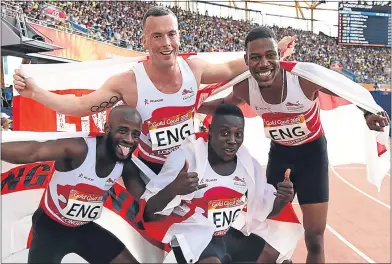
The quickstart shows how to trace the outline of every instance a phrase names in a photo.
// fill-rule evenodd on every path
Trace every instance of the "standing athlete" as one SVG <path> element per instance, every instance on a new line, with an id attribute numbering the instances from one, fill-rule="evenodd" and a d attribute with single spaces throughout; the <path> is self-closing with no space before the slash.
<path id="1" fill-rule="evenodd" d="M 117 179 L 122 175 L 125 187 L 138 200 L 145 190 L 145 185 L 140 176 L 139 170 L 129 157 L 138 145 L 142 121 L 138 112 L 129 106 L 117 106 L 110 113 L 108 123 L 105 124 L 105 135 L 100 137 L 60 139 L 43 142 L 32 141 L 3 143 L 1 147 L 1 160 L 16 164 L 21 164 L 45 161 L 54 161 L 55 171 L 44 194 L 39 207 L 33 215 L 32 220 L 32 231 L 33 235 L 28 257 L 28 263 L 60 263 L 64 256 L 72 252 L 77 254 L 90 263 L 138 263 L 120 240 L 111 233 L 97 224 L 92 222 L 100 217 L 103 208 L 104 198 Z"/>
<path id="2" fill-rule="evenodd" d="M 207 246 L 198 258 L 197 263 L 224 263 L 228 255 L 233 262 L 238 262 L 237 255 L 241 253 L 242 257 L 239 261 L 244 263 L 258 258 L 263 248 L 243 244 L 235 239 L 226 239 L 225 235 L 247 202 L 247 210 L 246 217 L 256 221 L 259 225 L 268 218 L 278 215 L 286 204 L 292 200 L 294 195 L 293 185 L 290 180 L 290 170 L 281 174 L 277 189 L 266 182 L 265 175 L 260 164 L 253 158 L 242 144 L 244 139 L 244 128 L 245 122 L 243 114 L 237 106 L 230 104 L 226 104 L 218 107 L 214 114 L 207 141 L 207 136 L 194 139 L 190 138 L 176 151 L 171 154 L 167 159 L 161 174 L 150 181 L 142 198 L 147 200 L 144 215 L 146 221 L 154 221 L 162 218 L 156 213 L 171 210 L 166 208 L 170 202 L 170 208 L 174 206 L 172 201 L 178 195 L 185 200 L 172 210 L 175 215 L 178 207 L 185 211 L 193 211 L 207 218 L 214 230 L 212 240 L 205 243 Z M 192 249 L 186 236 L 182 236 L 181 241 L 178 245 L 172 245 L 175 256 L 179 264 L 189 263 Z M 252 242 L 258 245 L 263 245 L 263 240 L 257 236 L 252 234 L 247 238 L 247 242 Z M 201 229 L 193 228 L 193 233 L 188 237 L 195 240 Z M 187 230 L 192 230 L 192 221 L 188 226 Z M 168 233 L 175 235 L 174 230 L 169 229 Z M 281 234 L 284 241 L 287 234 Z M 191 200 L 188 194 L 192 194 Z"/>
<path id="3" fill-rule="evenodd" d="M 263 119 L 265 136 L 271 140 L 271 144 L 267 169 L 267 181 L 276 187 L 287 167 L 292 169 L 291 179 L 293 183 L 303 215 L 303 223 L 305 231 L 305 240 L 308 252 L 307 263 L 324 263 L 324 234 L 327 217 L 329 194 L 327 142 L 322 128 L 318 98 L 318 91 L 331 94 L 331 92 L 311 82 L 280 69 L 278 45 L 274 32 L 266 27 L 260 27 L 252 30 L 247 36 L 245 42 L 245 60 L 252 76 L 234 86 L 233 91 L 228 97 L 203 104 L 198 112 L 212 114 L 216 106 L 225 102 L 232 102 L 238 105 L 245 103 L 249 104 Z M 390 121 L 384 116 L 366 113 L 365 117 L 368 127 L 373 130 L 381 131 Z M 233 232 L 228 232 L 229 237 Z"/>
<path id="4" fill-rule="evenodd" d="M 177 17 L 170 9 L 160 6 L 156 6 L 149 9 L 145 14 L 142 22 L 143 26 L 143 34 L 142 39 L 144 47 L 149 53 L 149 59 L 136 65 L 132 70 L 119 74 L 108 79 L 101 88 L 87 95 L 79 97 L 59 95 L 40 88 L 30 79 L 24 79 L 22 73 L 17 70 L 14 76 L 14 86 L 22 96 L 31 98 L 62 114 L 74 116 L 85 116 L 106 110 L 122 99 L 125 104 L 137 109 L 143 119 L 139 156 L 142 161 L 158 174 L 168 154 L 178 148 L 187 136 L 194 133 L 193 122 L 195 111 L 196 95 L 201 84 L 210 84 L 230 80 L 247 70 L 247 66 L 242 58 L 222 64 L 210 64 L 198 58 L 186 60 L 178 56 L 180 40 Z"/>

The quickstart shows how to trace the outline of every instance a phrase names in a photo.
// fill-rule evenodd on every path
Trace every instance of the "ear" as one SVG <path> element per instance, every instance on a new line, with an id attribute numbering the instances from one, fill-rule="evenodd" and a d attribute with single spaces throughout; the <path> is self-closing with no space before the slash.
<path id="1" fill-rule="evenodd" d="M 245 62 L 247 66 L 249 66 L 248 63 L 248 57 L 247 52 L 245 52 L 244 57 Z"/>
<path id="2" fill-rule="evenodd" d="M 142 42 L 143 46 L 147 51 L 147 42 L 145 34 L 145 32 L 143 32 L 142 37 Z"/>
<path id="3" fill-rule="evenodd" d="M 104 127 L 104 131 L 105 135 L 108 135 L 109 134 L 111 129 L 109 124 L 107 123 L 105 123 Z"/>

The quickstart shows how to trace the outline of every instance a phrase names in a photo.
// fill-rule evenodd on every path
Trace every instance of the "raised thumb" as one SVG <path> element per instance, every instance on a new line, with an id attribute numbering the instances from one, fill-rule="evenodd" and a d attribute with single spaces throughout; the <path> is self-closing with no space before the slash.
<path id="1" fill-rule="evenodd" d="M 290 182 L 290 177 L 291 169 L 288 168 L 285 172 L 284 177 L 285 175 L 284 181 L 286 182 Z"/>
<path id="2" fill-rule="evenodd" d="M 181 170 L 181 172 L 187 172 L 189 168 L 189 164 L 187 160 L 186 159 L 183 167 Z"/>

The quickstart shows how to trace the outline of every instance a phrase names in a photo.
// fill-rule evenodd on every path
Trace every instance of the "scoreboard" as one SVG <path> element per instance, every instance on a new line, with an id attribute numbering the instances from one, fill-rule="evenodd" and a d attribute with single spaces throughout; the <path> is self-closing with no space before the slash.
<path id="1" fill-rule="evenodd" d="M 391 7 L 389 6 L 366 5 L 353 3 L 341 2 L 340 1 L 338 9 L 338 43 L 341 45 L 374 46 L 387 47 L 391 47 Z"/>

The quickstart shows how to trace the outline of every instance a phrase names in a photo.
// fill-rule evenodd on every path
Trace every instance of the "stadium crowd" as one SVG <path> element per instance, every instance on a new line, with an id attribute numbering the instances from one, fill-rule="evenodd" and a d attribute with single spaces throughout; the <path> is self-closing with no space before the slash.
<path id="1" fill-rule="evenodd" d="M 153 5 L 158 4 L 153 2 L 129 1 L 67 1 L 48 1 L 42 2 L 31 1 L 27 2 L 13 2 L 21 7 L 27 16 L 39 20 L 50 20 L 43 11 L 47 3 L 58 6 L 68 15 L 68 20 L 87 28 L 91 37 L 96 39 L 114 44 L 127 43 L 125 47 L 139 51 L 144 51 L 141 43 L 142 27 L 141 22 L 144 12 Z M 344 68 L 355 75 L 355 81 L 365 83 L 390 83 L 390 73 L 386 70 L 390 68 L 390 56 L 388 48 L 352 47 L 338 46 L 335 38 L 330 37 L 323 34 L 317 34 L 292 28 L 281 28 L 273 26 L 279 40 L 286 35 L 298 35 L 295 55 L 287 59 L 314 62 L 329 68 L 333 65 Z M 203 14 L 187 11 L 176 7 L 171 9 L 178 17 L 182 41 L 181 52 L 243 51 L 244 36 L 256 25 L 246 21 L 233 20 L 229 17 L 225 18 L 213 16 L 208 16 L 207 12 Z M 65 25 L 67 21 L 56 21 L 59 25 Z"/>

